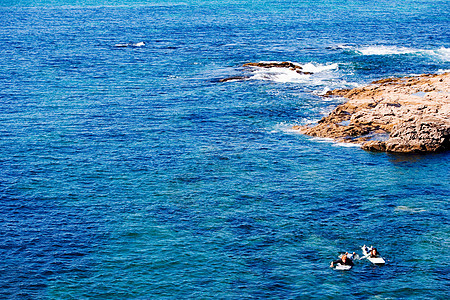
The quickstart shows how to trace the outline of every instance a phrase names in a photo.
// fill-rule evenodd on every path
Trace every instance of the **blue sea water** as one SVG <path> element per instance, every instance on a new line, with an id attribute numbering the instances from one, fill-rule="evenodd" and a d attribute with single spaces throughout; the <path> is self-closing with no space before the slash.
<path id="1" fill-rule="evenodd" d="M 397 1 L 253 1 L 235 0 L 213 1 L 58 1 L 1 1 L 0 15 L 0 299 L 446 299 L 450 291 L 449 153 L 422 155 L 400 155 L 366 152 L 358 148 L 303 136 L 291 130 L 293 125 L 315 122 L 344 100 L 319 97 L 327 89 L 356 87 L 381 78 L 426 73 L 440 73 L 450 70 L 449 20 L 450 8 L 448 1 L 415 0 Z M 331 270 L 328 264 L 344 251 L 360 252 L 361 245 L 376 245 L 388 263 L 376 267 L 361 259 L 350 272 Z M 263 61 L 292 61 L 315 73 L 303 76 L 286 70 L 242 68 L 243 63 Z M 246 80 L 218 82 L 231 76 L 247 76 Z"/>

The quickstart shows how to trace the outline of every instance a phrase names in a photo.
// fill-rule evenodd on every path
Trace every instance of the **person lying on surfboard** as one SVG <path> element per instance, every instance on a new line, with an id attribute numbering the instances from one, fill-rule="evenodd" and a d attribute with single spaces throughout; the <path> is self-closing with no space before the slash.
<path id="1" fill-rule="evenodd" d="M 352 261 L 357 257 L 355 252 L 351 253 L 346 252 L 345 255 L 346 255 L 348 259 L 352 260 Z"/>
<path id="2" fill-rule="evenodd" d="M 379 257 L 380 255 L 380 254 L 377 250 L 376 248 L 372 248 L 372 250 L 370 252 L 370 257 Z"/>
<path id="3" fill-rule="evenodd" d="M 367 253 L 371 255 L 366 255 L 366 257 L 377 257 L 381 256 L 377 249 L 377 248 L 371 246 L 370 248 L 364 245 L 363 248 L 365 249 L 366 253 Z"/>
<path id="4" fill-rule="evenodd" d="M 340 259 L 331 262 L 330 267 L 332 268 L 336 265 L 338 264 L 345 265 L 353 266 L 354 264 L 352 260 L 348 258 L 346 254 L 344 254 Z"/>
<path id="5" fill-rule="evenodd" d="M 364 256 L 359 259 L 367 259 L 374 264 L 381 265 L 385 264 L 385 262 L 384 258 L 382 258 L 380 254 L 376 248 L 372 246 L 370 248 L 364 245 L 362 248 L 363 254 Z"/>

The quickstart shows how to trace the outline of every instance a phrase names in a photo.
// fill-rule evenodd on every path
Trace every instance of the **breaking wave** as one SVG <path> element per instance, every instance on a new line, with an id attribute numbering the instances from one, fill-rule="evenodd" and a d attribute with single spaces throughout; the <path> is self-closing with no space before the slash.
<path id="1" fill-rule="evenodd" d="M 424 55 L 432 57 L 440 60 L 446 62 L 450 61 L 450 48 L 443 47 L 436 49 L 422 49 L 405 47 L 395 46 L 378 45 L 362 46 L 353 46 L 343 44 L 345 45 L 338 45 L 332 48 L 335 49 L 341 49 L 347 51 L 353 52 L 360 55 L 367 56 L 372 56 L 395 55 L 405 55 L 409 54 L 420 55 Z"/>
<path id="2" fill-rule="evenodd" d="M 369 47 L 358 48 L 354 51 L 362 55 L 399 55 L 417 53 L 418 51 L 419 50 L 404 47 L 390 46 L 367 46 Z"/>
<path id="3" fill-rule="evenodd" d="M 318 79 L 326 73 L 330 76 L 333 71 L 337 71 L 339 69 L 339 65 L 337 63 L 324 65 L 325 64 L 315 64 L 311 63 L 303 64 L 293 63 L 293 64 L 301 67 L 302 72 L 297 72 L 296 70 L 292 70 L 288 68 L 272 67 L 273 68 L 251 67 L 252 74 L 248 79 L 257 80 L 265 80 L 277 82 L 282 83 L 302 83 L 311 82 L 311 80 Z"/>
<path id="4" fill-rule="evenodd" d="M 442 47 L 438 49 L 433 51 L 433 50 L 430 51 L 434 53 L 431 55 L 434 55 L 438 57 L 443 61 L 448 62 L 450 61 L 450 49 L 448 48 Z"/>

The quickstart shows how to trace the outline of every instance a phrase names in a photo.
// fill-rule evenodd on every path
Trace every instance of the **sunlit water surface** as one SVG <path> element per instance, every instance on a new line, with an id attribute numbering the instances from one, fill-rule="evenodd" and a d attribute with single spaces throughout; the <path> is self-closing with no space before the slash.
<path id="1" fill-rule="evenodd" d="M 329 89 L 356 87 L 380 78 L 426 73 L 438 73 L 449 70 L 449 7 L 447 1 L 296 1 L 140 1 L 51 1 L 6 1 L 0 8 L 0 201 L 0 290 L 5 299 L 334 299 L 445 299 L 449 291 L 449 153 L 422 155 L 399 155 L 366 152 L 357 147 L 303 136 L 291 130 L 292 126 L 316 121 L 345 100 L 319 97 Z M 362 259 L 351 271 L 330 270 L 328 263 L 344 251 L 360 252 L 362 244 L 377 246 L 387 263 L 379 268 Z M 242 68 L 243 63 L 262 61 L 292 61 L 315 73 L 305 76 L 285 70 Z M 219 79 L 241 75 L 248 79 L 221 83 Z"/>

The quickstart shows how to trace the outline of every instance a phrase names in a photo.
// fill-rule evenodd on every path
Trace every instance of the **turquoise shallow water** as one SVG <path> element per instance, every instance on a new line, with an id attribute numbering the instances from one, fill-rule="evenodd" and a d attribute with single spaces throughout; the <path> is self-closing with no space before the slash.
<path id="1" fill-rule="evenodd" d="M 322 98 L 318 95 L 330 89 L 356 87 L 384 77 L 449 71 L 449 7 L 446 1 L 376 1 L 368 5 L 362 1 L 193 1 L 151 2 L 113 1 L 9 1 L 0 5 L 0 126 L 0 229 L 0 297 L 7 299 L 277 299 L 445 299 L 449 292 L 449 154 L 399 155 L 366 152 L 361 149 L 305 137 L 289 130 L 294 125 L 316 121 L 344 100 Z M 334 271 L 327 266 L 341 251 L 359 251 L 363 244 L 375 244 L 388 262 L 380 268 L 360 260 L 350 272 Z M 292 61 L 315 73 L 307 77 L 281 70 L 249 70 L 241 67 L 245 62 Z M 232 76 L 247 76 L 247 80 L 222 83 L 218 80 Z"/>

